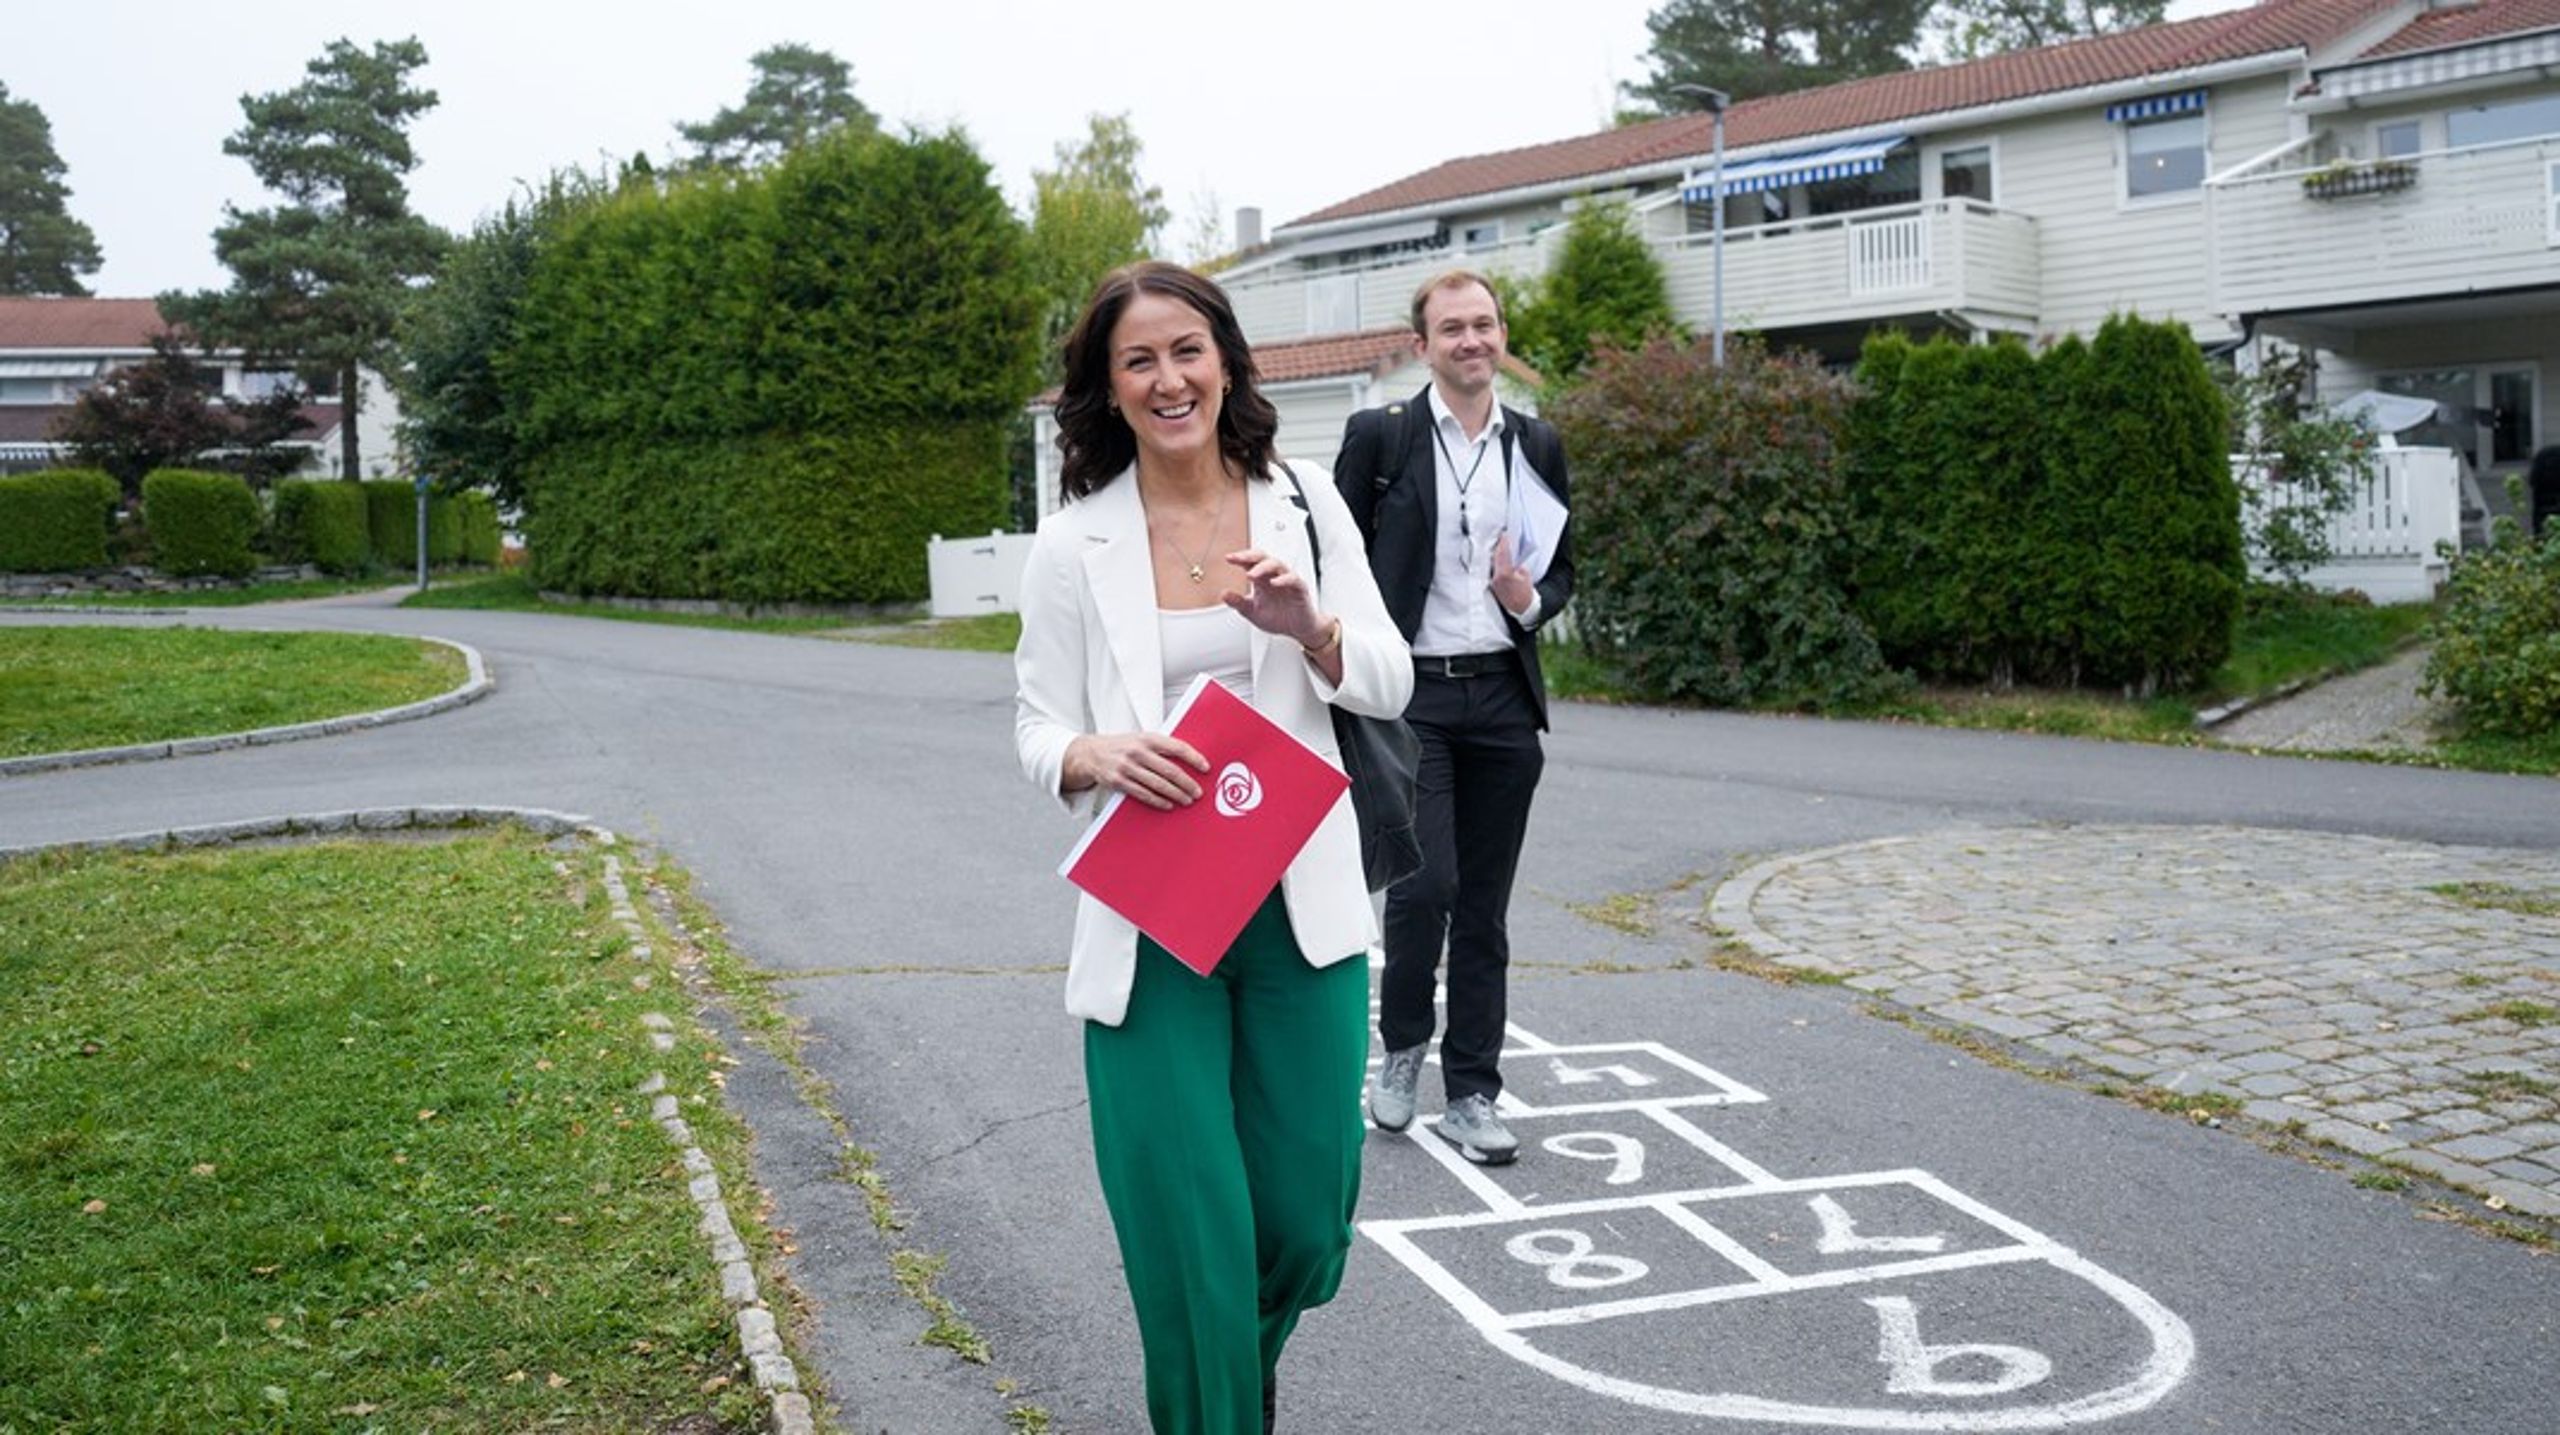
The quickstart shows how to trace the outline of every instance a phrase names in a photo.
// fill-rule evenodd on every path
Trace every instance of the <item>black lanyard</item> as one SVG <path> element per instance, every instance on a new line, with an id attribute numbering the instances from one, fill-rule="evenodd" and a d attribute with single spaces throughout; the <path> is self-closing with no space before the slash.
<path id="1" fill-rule="evenodd" d="M 1461 538 L 1466 562 L 1472 563 L 1471 535 L 1466 501 L 1486 453 L 1500 442 L 1499 436 L 1489 432 L 1478 445 L 1474 459 L 1463 477 L 1457 477 L 1457 466 L 1446 442 L 1445 434 L 1436 421 L 1432 429 L 1434 440 L 1453 477 L 1459 497 L 1458 511 Z"/>

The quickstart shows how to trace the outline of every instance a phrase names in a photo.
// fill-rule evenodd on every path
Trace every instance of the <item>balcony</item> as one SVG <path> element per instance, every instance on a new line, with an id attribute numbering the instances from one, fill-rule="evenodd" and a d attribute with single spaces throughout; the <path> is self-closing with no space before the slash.
<path id="1" fill-rule="evenodd" d="M 1967 310 L 2032 326 L 2040 308 L 2039 237 L 2032 217 L 1966 199 L 1875 209 L 1726 231 L 1723 311 L 1729 328 L 1769 330 L 1873 320 L 1946 310 Z M 1537 236 L 1467 252 L 1447 252 L 1316 272 L 1287 265 L 1228 281 L 1227 288 L 1248 337 L 1257 342 L 1404 324 L 1414 290 L 1431 274 L 1456 266 L 1523 276 L 1544 272 L 1563 236 L 1558 227 Z M 1652 241 L 1666 272 L 1673 309 L 1683 323 L 1703 332 L 1711 322 L 1714 293 L 1712 236 L 1686 235 Z"/>
<path id="2" fill-rule="evenodd" d="M 2454 296 L 2560 283 L 2560 138 L 2421 154 L 2388 162 L 2254 171 L 2217 179 L 2206 188 L 2215 310 L 2230 314 L 2264 314 L 2333 309 L 2374 302 Z"/>

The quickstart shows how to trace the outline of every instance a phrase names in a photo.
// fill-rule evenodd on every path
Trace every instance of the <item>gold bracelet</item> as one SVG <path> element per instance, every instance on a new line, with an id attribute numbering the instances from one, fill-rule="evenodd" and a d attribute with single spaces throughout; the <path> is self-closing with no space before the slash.
<path id="1" fill-rule="evenodd" d="M 1324 643 L 1313 647 L 1300 644 L 1303 655 L 1310 659 L 1318 658 L 1338 647 L 1342 641 L 1343 627 L 1341 620 L 1337 618 L 1331 622 L 1331 633 Z"/>

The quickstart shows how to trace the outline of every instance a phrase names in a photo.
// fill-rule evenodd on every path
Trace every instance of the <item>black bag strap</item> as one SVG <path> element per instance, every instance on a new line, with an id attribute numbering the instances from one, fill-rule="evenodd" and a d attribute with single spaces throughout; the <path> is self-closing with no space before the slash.
<path id="1" fill-rule="evenodd" d="M 1291 485 L 1291 500 L 1305 518 L 1311 557 L 1319 598 L 1322 592 L 1322 569 L 1321 546 L 1316 524 L 1302 486 L 1292 466 L 1284 459 L 1280 464 Z"/>

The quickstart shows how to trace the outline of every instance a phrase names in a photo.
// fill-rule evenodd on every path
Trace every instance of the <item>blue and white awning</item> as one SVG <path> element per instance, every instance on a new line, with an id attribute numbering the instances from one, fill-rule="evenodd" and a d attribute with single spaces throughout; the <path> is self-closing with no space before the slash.
<path id="1" fill-rule="evenodd" d="M 1830 148 L 1727 165 L 1723 171 L 1723 191 L 1728 194 L 1741 194 L 1877 172 L 1884 168 L 1888 153 L 1906 143 L 1906 136 L 1894 135 Z M 1713 171 L 1694 172 L 1683 182 L 1682 199 L 1689 203 L 1710 201 L 1717 187 Z"/>
<path id="2" fill-rule="evenodd" d="M 2202 110 L 2206 107 L 2207 91 L 2199 89 L 2173 94 L 2146 97 L 2109 106 L 2104 113 L 2105 120 L 2111 123 L 2141 120 Z"/>

